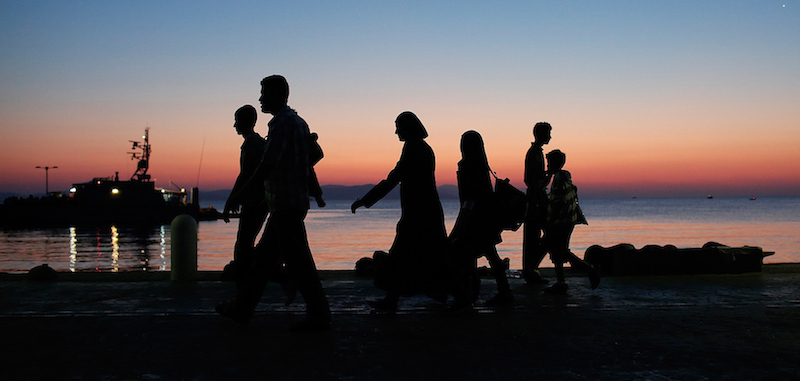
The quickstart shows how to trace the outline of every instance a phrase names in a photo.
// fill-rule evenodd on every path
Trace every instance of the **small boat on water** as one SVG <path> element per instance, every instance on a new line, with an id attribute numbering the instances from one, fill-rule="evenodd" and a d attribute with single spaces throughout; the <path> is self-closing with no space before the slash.
<path id="1" fill-rule="evenodd" d="M 129 180 L 120 180 L 118 171 L 114 177 L 97 177 L 88 182 L 73 184 L 68 193 L 52 192 L 40 198 L 6 198 L 0 208 L 0 226 L 60 226 L 90 224 L 121 224 L 168 223 L 177 215 L 188 214 L 199 220 L 220 218 L 221 214 L 213 208 L 200 208 L 198 201 L 199 191 L 195 187 L 189 195 L 185 189 L 173 190 L 156 187 L 148 173 L 151 148 L 148 127 L 143 137 L 143 142 L 131 141 L 133 145 L 132 159 L 138 160 L 136 171 Z"/>

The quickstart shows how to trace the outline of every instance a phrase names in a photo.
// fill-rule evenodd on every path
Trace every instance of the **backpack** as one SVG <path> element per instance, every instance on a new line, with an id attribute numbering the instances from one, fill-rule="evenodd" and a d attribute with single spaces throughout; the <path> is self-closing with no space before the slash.
<path id="1" fill-rule="evenodd" d="M 527 203 L 526 194 L 513 186 L 508 178 L 504 179 L 498 178 L 494 172 L 491 172 L 495 179 L 495 187 L 493 195 L 495 206 L 497 222 L 500 227 L 505 230 L 517 231 L 523 223 L 525 216 Z"/>

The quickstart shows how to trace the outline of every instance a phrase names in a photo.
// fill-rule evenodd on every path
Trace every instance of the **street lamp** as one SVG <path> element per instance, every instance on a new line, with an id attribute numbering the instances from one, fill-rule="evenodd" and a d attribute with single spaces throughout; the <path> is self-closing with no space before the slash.
<path id="1" fill-rule="evenodd" d="M 45 196 L 49 195 L 49 169 L 51 168 L 55 169 L 59 167 L 55 166 L 51 166 L 53 167 L 46 166 L 42 167 L 43 166 L 37 166 L 34 168 L 41 169 L 41 168 L 45 169 L 46 177 L 46 192 Z"/>

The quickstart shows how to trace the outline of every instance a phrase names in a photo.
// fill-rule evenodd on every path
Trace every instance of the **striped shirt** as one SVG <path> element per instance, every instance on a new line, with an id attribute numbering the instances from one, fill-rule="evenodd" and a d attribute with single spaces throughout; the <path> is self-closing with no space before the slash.
<path id="1" fill-rule="evenodd" d="M 551 226 L 568 226 L 578 224 L 585 224 L 586 222 L 578 202 L 577 187 L 571 182 L 571 175 L 567 170 L 562 170 L 554 173 L 549 196 L 548 216 L 547 224 Z"/>

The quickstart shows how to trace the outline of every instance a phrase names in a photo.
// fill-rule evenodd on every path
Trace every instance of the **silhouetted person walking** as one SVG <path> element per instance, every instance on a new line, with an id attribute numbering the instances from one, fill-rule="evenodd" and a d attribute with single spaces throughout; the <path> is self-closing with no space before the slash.
<path id="1" fill-rule="evenodd" d="M 567 157 L 559 150 L 553 150 L 547 154 L 548 171 L 553 177 L 549 196 L 548 215 L 544 240 L 555 266 L 557 281 L 554 285 L 545 289 L 544 293 L 557 294 L 565 294 L 568 289 L 565 279 L 563 264 L 569 262 L 574 270 L 582 271 L 588 273 L 592 289 L 598 288 L 600 280 L 600 271 L 599 267 L 584 261 L 571 252 L 569 248 L 569 243 L 575 224 L 587 224 L 578 202 L 577 187 L 573 185 L 570 172 L 562 169 Z"/>
<path id="2" fill-rule="evenodd" d="M 527 206 L 523 229 L 523 237 L 522 260 L 523 276 L 527 283 L 532 284 L 548 283 L 540 275 L 537 269 L 546 254 L 546 249 L 542 244 L 542 238 L 547 212 L 548 201 L 546 188 L 550 180 L 550 176 L 545 172 L 545 162 L 543 152 L 543 145 L 548 144 L 551 138 L 551 125 L 546 122 L 538 122 L 533 129 L 534 140 L 526 155 L 525 164 L 524 181 L 527 187 Z"/>
<path id="3" fill-rule="evenodd" d="M 376 262 L 376 285 L 387 292 L 385 299 L 369 303 L 380 312 L 392 313 L 396 311 L 400 296 L 424 293 L 441 301 L 446 301 L 449 279 L 441 274 L 445 267 L 443 251 L 446 247 L 446 236 L 443 211 L 439 198 L 434 175 L 435 165 L 434 152 L 424 140 L 428 135 L 425 128 L 415 114 L 407 111 L 400 114 L 395 121 L 397 135 L 404 143 L 401 156 L 395 167 L 388 176 L 373 188 L 362 198 L 355 201 L 350 207 L 354 214 L 357 208 L 364 206 L 369 208 L 391 191 L 396 185 L 400 184 L 401 208 L 401 218 L 397 225 L 397 234 L 386 258 Z"/>
<path id="4" fill-rule="evenodd" d="M 234 248 L 234 259 L 225 269 L 225 277 L 232 276 L 236 283 L 238 288 L 243 286 L 245 275 L 250 266 L 257 236 L 266 219 L 269 210 L 266 203 L 263 182 L 258 182 L 241 194 L 241 198 L 235 203 L 230 197 L 226 202 L 223 212 L 223 221 L 229 222 L 229 212 L 240 210 L 236 242 Z M 231 191 L 231 195 L 239 193 L 247 182 L 254 174 L 262 158 L 266 143 L 264 139 L 253 130 L 257 119 L 257 113 L 254 107 L 250 105 L 246 105 L 236 110 L 234 127 L 237 133 L 243 137 L 244 141 L 241 146 L 240 161 L 240 172 Z"/>
<path id="5" fill-rule="evenodd" d="M 309 182 L 311 135 L 306 122 L 292 109 L 287 106 L 289 87 L 284 77 L 275 74 L 261 80 L 261 112 L 272 114 L 266 148 L 256 173 L 244 187 L 243 192 L 255 182 L 264 181 L 265 195 L 270 212 L 264 232 L 255 252 L 252 270 L 248 274 L 245 287 L 231 300 L 220 304 L 216 309 L 220 314 L 245 323 L 251 316 L 260 299 L 270 274 L 281 261 L 285 261 L 287 272 L 307 304 L 307 318 L 292 328 L 299 330 L 325 330 L 330 328 L 330 312 L 328 302 L 322 287 L 308 243 L 304 222 L 309 206 Z M 231 196 L 235 202 L 241 197 L 240 193 Z"/>
<path id="6" fill-rule="evenodd" d="M 495 206 L 493 200 L 493 190 L 490 177 L 490 171 L 482 137 L 477 131 L 467 131 L 462 136 L 460 145 L 462 157 L 458 164 L 457 175 L 460 209 L 455 225 L 449 237 L 455 251 L 459 269 L 467 267 L 474 271 L 476 258 L 483 256 L 487 258 L 498 287 L 498 294 L 486 302 L 487 305 L 500 305 L 513 303 L 513 296 L 505 272 L 505 267 L 496 250 L 496 244 L 502 242 L 501 235 L 502 229 L 497 222 Z"/>

